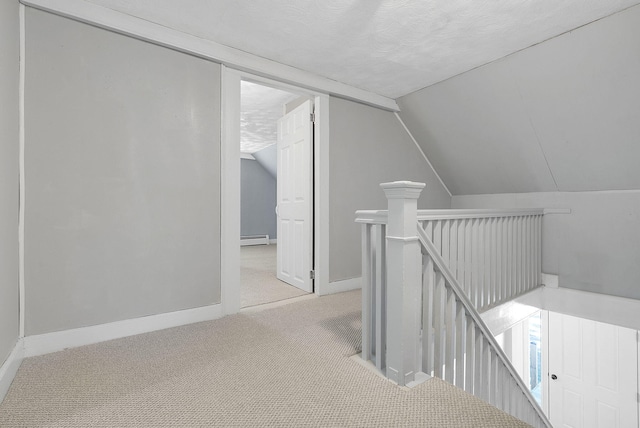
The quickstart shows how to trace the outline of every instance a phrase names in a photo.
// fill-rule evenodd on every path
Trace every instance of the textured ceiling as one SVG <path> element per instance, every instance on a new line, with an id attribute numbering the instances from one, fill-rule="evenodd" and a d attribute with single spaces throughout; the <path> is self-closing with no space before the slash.
<path id="1" fill-rule="evenodd" d="M 434 0 L 430 1 L 392 0 L 181 0 L 86 0 L 94 3 L 273 60 L 386 96 L 396 98 L 456 75 L 638 3 L 640 0 L 474 0 Z"/>
<path id="2" fill-rule="evenodd" d="M 253 153 L 275 143 L 277 136 L 277 120 L 283 116 L 283 105 L 299 97 L 295 94 L 249 82 L 243 81 L 241 85 L 241 153 Z"/>

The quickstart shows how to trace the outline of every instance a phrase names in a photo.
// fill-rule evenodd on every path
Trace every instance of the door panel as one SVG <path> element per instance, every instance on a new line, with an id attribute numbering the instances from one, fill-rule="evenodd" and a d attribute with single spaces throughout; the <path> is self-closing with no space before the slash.
<path id="1" fill-rule="evenodd" d="M 311 101 L 307 101 L 280 119 L 278 123 L 277 160 L 277 211 L 278 219 L 277 226 L 278 244 L 277 277 L 281 280 L 308 292 L 313 292 L 313 284 L 309 274 L 312 268 L 312 153 L 313 131 L 311 119 Z"/>
<path id="2" fill-rule="evenodd" d="M 550 419 L 554 427 L 581 428 L 638 428 L 638 351 L 636 330 L 550 312 L 549 317 L 549 376 L 554 375 L 558 378 L 549 380 L 549 399 Z"/>

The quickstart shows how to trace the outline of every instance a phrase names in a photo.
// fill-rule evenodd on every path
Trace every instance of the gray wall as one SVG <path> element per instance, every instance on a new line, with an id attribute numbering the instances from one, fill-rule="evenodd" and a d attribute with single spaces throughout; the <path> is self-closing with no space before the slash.
<path id="1" fill-rule="evenodd" d="M 545 215 L 543 222 L 543 272 L 559 275 L 559 286 L 564 287 L 636 299 L 640 299 L 640 191 L 606 192 L 560 192 L 488 195 L 454 196 L 452 200 L 453 208 L 503 208 L 516 207 L 571 208 L 572 214 Z"/>
<path id="2" fill-rule="evenodd" d="M 560 286 L 640 299 L 640 192 L 619 190 L 640 189 L 640 143 L 640 78 L 640 6 L 636 6 L 500 60 L 401 98 L 402 116 L 453 193 L 453 207 L 560 207 L 573 209 L 572 215 L 545 217 L 544 271 L 560 275 Z"/>
<path id="3" fill-rule="evenodd" d="M 398 102 L 402 109 L 401 115 L 454 195 L 529 192 L 640 189 L 640 169 L 637 165 L 640 154 L 638 139 L 640 132 L 640 28 L 640 6 L 636 6 L 510 56 L 401 98 Z"/>
<path id="4" fill-rule="evenodd" d="M 1 1 L 0 6 L 0 107 L 0 168 L 0 366 L 4 362 L 16 343 L 19 334 L 18 269 L 18 250 L 19 158 L 19 100 L 18 96 L 19 82 L 19 1 Z"/>
<path id="5" fill-rule="evenodd" d="M 270 239 L 275 239 L 277 231 L 275 210 L 276 202 L 276 179 L 264 168 L 256 160 L 245 159 L 241 159 L 241 236 L 269 234 Z"/>
<path id="6" fill-rule="evenodd" d="M 252 154 L 256 161 L 275 179 L 277 179 L 277 144 L 273 144 Z"/>
<path id="7" fill-rule="evenodd" d="M 386 209 L 387 201 L 379 184 L 387 181 L 409 180 L 427 183 L 419 201 L 419 208 L 450 208 L 451 198 L 393 113 L 384 111 L 353 102 L 331 97 L 330 102 L 330 240 L 330 282 L 361 276 L 361 247 L 360 226 L 354 222 L 356 209 Z"/>
<path id="8" fill-rule="evenodd" d="M 39 11 L 27 9 L 26 166 L 26 335 L 32 335 L 208 305 L 220 301 L 220 145 L 220 65 Z"/>

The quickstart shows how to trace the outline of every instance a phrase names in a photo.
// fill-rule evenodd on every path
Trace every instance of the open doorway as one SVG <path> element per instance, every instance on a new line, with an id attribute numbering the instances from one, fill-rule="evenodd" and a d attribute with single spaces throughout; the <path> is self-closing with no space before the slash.
<path id="1" fill-rule="evenodd" d="M 240 236 L 240 307 L 248 307 L 278 301 L 303 295 L 313 291 L 303 276 L 310 274 L 312 267 L 304 267 L 298 256 L 308 250 L 308 264 L 312 259 L 312 176 L 312 124 L 305 125 L 310 129 L 306 149 L 301 151 L 297 140 L 291 140 L 291 132 L 300 121 L 300 114 L 306 114 L 306 120 L 311 121 L 308 111 L 311 97 L 249 81 L 243 80 L 241 84 L 240 111 Z M 309 215 L 302 221 L 291 214 L 300 209 L 291 209 L 289 202 L 301 200 L 307 204 Z M 305 198 L 299 195 L 298 189 L 308 189 Z M 308 159 L 309 169 L 298 168 Z M 306 232 L 300 229 L 301 225 L 309 228 Z"/>

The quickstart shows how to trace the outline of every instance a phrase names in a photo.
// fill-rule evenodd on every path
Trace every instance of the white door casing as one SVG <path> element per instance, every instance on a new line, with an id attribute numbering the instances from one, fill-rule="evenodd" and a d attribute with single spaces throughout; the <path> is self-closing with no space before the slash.
<path id="1" fill-rule="evenodd" d="M 557 313 L 549 312 L 549 414 L 550 420 L 555 428 L 626 428 L 638 428 L 638 351 L 636 330 L 593 321 Z"/>
<path id="2" fill-rule="evenodd" d="M 311 101 L 307 101 L 278 120 L 277 153 L 277 232 L 278 239 L 277 258 L 277 278 L 307 292 L 313 292 L 313 282 L 310 275 L 312 264 L 312 237 L 313 229 L 312 178 L 313 128 L 311 118 L 312 106 Z"/>

